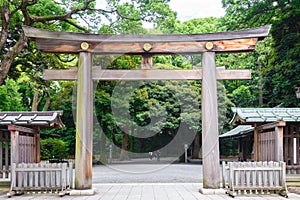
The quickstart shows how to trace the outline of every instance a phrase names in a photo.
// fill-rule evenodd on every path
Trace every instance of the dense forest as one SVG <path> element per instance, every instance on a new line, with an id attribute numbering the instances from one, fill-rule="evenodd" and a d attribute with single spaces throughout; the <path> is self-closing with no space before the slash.
<path id="1" fill-rule="evenodd" d="M 0 0 L 0 52 L 0 111 L 32 111 L 63 110 L 62 122 L 66 125 L 62 130 L 44 130 L 41 145 L 48 145 L 42 152 L 42 158 L 65 157 L 74 157 L 75 145 L 75 135 L 74 112 L 76 104 L 76 82 L 56 81 L 45 81 L 42 77 L 42 69 L 66 69 L 77 65 L 78 59 L 77 55 L 46 54 L 39 51 L 34 42 L 28 41 L 22 30 L 23 25 L 50 30 L 87 33 L 108 34 L 184 34 L 216 32 L 252 28 L 272 24 L 270 36 L 259 43 L 253 53 L 222 54 L 217 55 L 217 66 L 224 66 L 228 69 L 252 69 L 252 79 L 243 81 L 223 81 L 218 83 L 219 129 L 221 135 L 232 128 L 229 122 L 232 117 L 231 107 L 300 107 L 300 100 L 295 96 L 296 87 L 300 85 L 300 6 L 300 0 L 221 0 L 226 13 L 223 18 L 211 18 L 194 19 L 182 22 L 177 19 L 177 14 L 168 6 L 169 0 L 136 0 L 132 1 L 108 0 L 105 6 L 98 6 L 95 0 L 59 0 L 32 0 L 16 1 Z M 192 138 L 190 153 L 194 158 L 198 158 L 201 146 L 201 81 L 138 81 L 129 83 L 122 81 L 100 81 L 94 83 L 94 113 L 95 117 L 94 136 L 94 158 L 106 163 L 110 144 L 112 144 L 114 157 L 122 160 L 145 155 L 149 152 L 161 149 L 175 137 L 179 129 Z M 156 69 L 190 69 L 201 66 L 201 55 L 173 55 L 169 56 L 154 56 L 152 66 Z M 94 55 L 93 64 L 108 69 L 138 69 L 141 65 L 141 58 L 137 56 L 106 56 Z M 221 154 L 235 154 L 227 150 L 235 143 L 229 140 L 220 142 Z M 143 23 L 152 23 L 154 28 L 148 29 L 143 27 Z M 124 91 L 117 92 L 117 88 L 128 88 Z M 170 156 L 175 152 L 169 152 Z"/>

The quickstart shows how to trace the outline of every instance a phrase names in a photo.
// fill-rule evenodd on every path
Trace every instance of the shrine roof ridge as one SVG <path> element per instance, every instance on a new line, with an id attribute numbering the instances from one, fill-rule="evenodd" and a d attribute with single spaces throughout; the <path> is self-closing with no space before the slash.
<path id="1" fill-rule="evenodd" d="M 59 117 L 63 115 L 63 111 L 31 111 L 33 112 L 27 111 L 1 111 L 0 114 L 0 127 L 4 126 L 13 125 L 23 126 L 30 127 L 35 127 L 52 128 L 50 127 L 60 128 L 64 127 L 64 125 Z"/>
<path id="2" fill-rule="evenodd" d="M 222 32 L 208 33 L 196 34 L 96 34 L 69 32 L 52 31 L 40 29 L 28 26 L 22 26 L 26 36 L 32 40 L 41 39 L 66 40 L 73 41 L 99 42 L 156 42 L 172 42 L 207 41 L 227 40 L 249 38 L 255 38 L 262 39 L 268 36 L 269 32 L 271 28 L 271 25 L 267 25 L 261 27 L 241 30 Z"/>
<path id="3" fill-rule="evenodd" d="M 228 138 L 241 137 L 248 136 L 246 135 L 250 134 L 254 131 L 254 127 L 251 125 L 240 125 L 231 130 L 223 134 L 219 135 L 219 138 Z"/>
<path id="4" fill-rule="evenodd" d="M 232 120 L 231 119 L 231 123 L 236 125 L 239 124 L 252 124 L 256 123 L 273 122 L 279 121 L 294 122 L 300 122 L 300 108 L 277 108 L 279 107 L 271 108 L 239 108 L 233 107 L 232 110 L 234 112 L 234 116 Z"/>

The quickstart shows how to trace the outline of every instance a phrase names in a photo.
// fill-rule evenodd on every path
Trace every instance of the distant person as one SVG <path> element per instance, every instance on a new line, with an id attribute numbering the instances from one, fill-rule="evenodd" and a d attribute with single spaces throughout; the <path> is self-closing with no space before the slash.
<path id="1" fill-rule="evenodd" d="M 152 160 L 153 156 L 153 152 L 149 152 L 149 159 Z"/>
<path id="2" fill-rule="evenodd" d="M 160 151 L 158 149 L 155 153 L 155 155 L 157 159 L 158 163 L 160 160 Z"/>

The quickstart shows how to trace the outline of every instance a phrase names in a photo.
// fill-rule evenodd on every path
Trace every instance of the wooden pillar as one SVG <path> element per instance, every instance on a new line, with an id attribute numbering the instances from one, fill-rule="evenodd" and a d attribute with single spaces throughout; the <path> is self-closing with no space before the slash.
<path id="1" fill-rule="evenodd" d="M 35 162 L 38 163 L 40 162 L 40 133 L 36 133 L 38 134 L 35 134 L 35 143 L 36 143 L 35 147 L 36 151 L 36 155 Z"/>
<path id="2" fill-rule="evenodd" d="M 17 163 L 15 164 L 19 163 L 19 131 L 15 130 L 12 130 L 11 133 L 11 163 Z"/>
<path id="3" fill-rule="evenodd" d="M 220 188 L 220 179 L 219 148 L 218 120 L 217 92 L 216 74 L 215 52 L 204 52 L 202 55 L 202 66 L 203 70 L 202 85 L 202 146 L 203 168 L 203 187 L 207 189 L 216 189 Z"/>
<path id="4" fill-rule="evenodd" d="M 92 57 L 91 53 L 83 51 L 79 55 L 78 75 L 77 88 L 77 103 L 76 126 L 76 141 L 75 164 L 75 189 L 79 190 L 92 189 L 92 142 L 93 120 L 93 95 L 92 91 L 93 87 L 92 74 Z"/>
<path id="5" fill-rule="evenodd" d="M 9 135 L 7 132 L 5 135 L 5 169 L 8 170 L 9 168 Z"/>
<path id="6" fill-rule="evenodd" d="M 283 156 L 283 131 L 285 124 L 285 122 L 281 121 L 279 121 L 278 124 L 279 125 L 275 127 L 275 161 L 284 161 Z"/>
<path id="7" fill-rule="evenodd" d="M 143 54 L 142 57 L 142 69 L 152 69 L 153 62 L 152 61 L 152 55 L 148 54 Z"/>
<path id="8" fill-rule="evenodd" d="M 259 150 L 258 144 L 259 146 L 258 141 L 258 133 L 257 126 L 258 125 L 254 124 L 254 142 L 253 146 L 254 150 L 253 148 L 254 154 L 254 161 L 259 161 L 258 158 L 259 160 L 258 155 L 258 148 Z"/>
<path id="9" fill-rule="evenodd" d="M 3 157 L 2 159 L 3 151 L 3 146 L 2 139 L 1 137 L 0 144 L 0 170 L 4 169 L 3 168 Z"/>

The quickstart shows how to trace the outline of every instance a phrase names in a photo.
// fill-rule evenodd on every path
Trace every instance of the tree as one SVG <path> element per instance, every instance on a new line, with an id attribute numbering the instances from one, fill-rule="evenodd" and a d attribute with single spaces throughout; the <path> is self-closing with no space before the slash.
<path id="1" fill-rule="evenodd" d="M 295 96 L 295 87 L 300 85 L 300 78 L 294 74 L 299 74 L 300 66 L 299 62 L 300 38 L 299 32 L 300 28 L 300 23 L 298 19 L 300 18 L 300 1 L 282 0 L 273 1 L 267 0 L 255 1 L 241 0 L 237 2 L 236 0 L 223 0 L 223 5 L 226 10 L 226 14 L 222 21 L 226 25 L 227 29 L 236 29 L 254 27 L 260 26 L 268 24 L 272 24 L 271 34 L 272 38 L 267 46 L 268 51 L 266 52 L 263 48 L 256 52 L 256 60 L 262 75 L 263 91 L 265 105 L 271 107 L 276 106 L 282 103 L 286 106 L 300 106 Z"/>
<path id="2" fill-rule="evenodd" d="M 63 114 L 61 117 L 63 123 L 64 123 L 65 127 L 61 129 L 57 130 L 53 129 L 46 131 L 45 130 L 45 134 L 56 134 L 60 136 L 60 139 L 67 143 L 68 147 L 68 155 L 75 155 L 75 137 L 76 133 L 75 126 L 75 118 L 73 114 L 75 110 L 76 103 L 73 98 L 74 98 L 74 89 L 75 85 L 74 82 L 61 82 L 61 84 L 59 88 L 61 89 L 56 91 L 52 98 L 53 98 L 52 103 L 50 106 L 51 111 L 52 110 L 63 110 Z"/>
<path id="3" fill-rule="evenodd" d="M 23 106 L 22 97 L 19 91 L 20 87 L 19 86 L 13 79 L 9 78 L 7 78 L 5 82 L 7 84 L 0 86 L 0 111 L 20 111 L 25 110 L 25 107 Z"/>
<path id="4" fill-rule="evenodd" d="M 70 0 L 64 0 L 57 2 L 53 0 L 26 1 L 15 1 L 1 0 L 0 15 L 1 28 L 0 43 L 1 59 L 0 70 L 0 85 L 2 85 L 9 72 L 11 66 L 17 57 L 27 45 L 27 40 L 21 28 L 23 25 L 56 30 L 87 32 L 97 32 L 99 28 L 108 20 L 110 24 L 109 28 L 112 30 L 116 29 L 121 32 L 126 23 L 135 21 L 141 25 L 142 20 L 157 23 L 173 18 L 174 14 L 170 18 L 169 14 L 172 13 L 168 5 L 169 0 L 154 0 L 148 1 L 138 0 L 130 3 L 119 0 L 107 1 L 107 9 L 95 8 L 96 0 L 82 0 L 78 1 Z"/>

